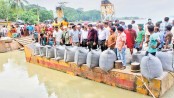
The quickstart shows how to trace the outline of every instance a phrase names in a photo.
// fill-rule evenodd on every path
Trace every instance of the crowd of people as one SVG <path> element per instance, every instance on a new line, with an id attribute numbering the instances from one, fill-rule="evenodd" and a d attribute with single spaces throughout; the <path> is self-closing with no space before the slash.
<path id="1" fill-rule="evenodd" d="M 174 19 L 171 24 L 170 22 L 169 24 L 169 17 L 164 17 L 164 21 L 158 22 L 154 24 L 151 19 L 148 19 L 148 22 L 145 24 L 136 24 L 134 20 L 128 25 L 125 25 L 125 23 L 121 21 L 117 20 L 113 21 L 98 22 L 95 24 L 85 23 L 81 24 L 77 24 L 69 23 L 65 20 L 60 23 L 59 24 L 56 20 L 53 24 L 41 25 L 37 25 L 33 26 L 29 24 L 30 25 L 24 25 L 24 27 L 16 26 L 16 28 L 12 25 L 10 32 L 17 34 L 16 36 L 12 36 L 17 37 L 32 35 L 34 41 L 39 43 L 42 45 L 48 45 L 53 46 L 57 45 L 76 46 L 86 47 L 90 50 L 99 48 L 103 51 L 109 48 L 113 50 L 116 54 L 118 58 L 119 59 L 123 61 L 124 69 L 126 68 L 126 59 L 125 57 L 126 53 L 125 53 L 127 48 L 129 49 L 131 54 L 133 54 L 133 50 L 137 48 L 137 51 L 145 50 L 146 46 L 147 47 L 146 51 L 147 51 L 146 55 L 150 54 L 155 55 L 158 50 L 165 49 L 170 49 L 174 48 Z M 3 32 L 3 36 L 7 36 L 7 30 L 5 26 L 1 29 L 1 32 Z"/>

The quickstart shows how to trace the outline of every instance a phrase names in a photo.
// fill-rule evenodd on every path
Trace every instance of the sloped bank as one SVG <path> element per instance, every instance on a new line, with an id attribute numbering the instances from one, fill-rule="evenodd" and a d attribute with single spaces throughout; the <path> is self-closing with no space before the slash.
<path id="1" fill-rule="evenodd" d="M 17 50 L 21 48 L 22 46 L 16 41 L 10 38 L 6 38 L 8 39 L 0 39 L 0 53 L 4 53 L 10 51 Z"/>
<path id="2" fill-rule="evenodd" d="M 67 73 L 71 75 L 78 76 L 92 80 L 98 82 L 110 85 L 116 87 L 118 87 L 132 91 L 146 95 L 152 96 L 151 95 L 152 92 L 155 97 L 160 97 L 174 85 L 172 84 L 174 84 L 172 75 L 171 75 L 166 72 L 164 72 L 162 76 L 158 78 L 153 79 L 149 81 L 145 78 L 142 78 L 140 73 L 132 73 L 130 69 L 128 67 L 126 70 L 122 70 L 112 69 L 111 71 L 107 72 L 104 71 L 98 67 L 95 67 L 91 69 L 85 64 L 84 64 L 80 67 L 73 62 L 69 62 L 67 63 L 63 61 L 65 60 L 59 60 L 57 61 L 53 59 L 49 59 L 45 57 L 37 56 L 33 55 L 33 47 L 27 46 L 24 47 L 24 48 L 27 62 L 31 63 L 45 67 L 53 69 Z M 146 85 L 147 85 L 150 90 L 150 92 L 144 85 L 144 81 Z"/>

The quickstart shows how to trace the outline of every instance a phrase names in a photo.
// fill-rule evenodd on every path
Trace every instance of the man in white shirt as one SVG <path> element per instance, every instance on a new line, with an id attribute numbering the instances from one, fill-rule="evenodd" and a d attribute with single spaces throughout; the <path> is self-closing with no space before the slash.
<path id="1" fill-rule="evenodd" d="M 55 30 L 53 33 L 54 43 L 56 45 L 60 45 L 62 41 L 61 36 L 62 38 L 62 32 L 60 31 L 59 30 L 57 26 L 56 25 Z"/>
<path id="2" fill-rule="evenodd" d="M 71 42 L 73 46 L 79 46 L 79 36 L 80 36 L 79 32 L 76 27 L 76 25 L 74 25 L 73 27 L 72 25 L 72 30 L 70 34 L 70 36 Z"/>
<path id="3" fill-rule="evenodd" d="M 108 38 L 110 32 L 107 32 L 110 30 L 107 28 L 104 29 L 104 28 L 103 24 L 101 24 L 99 25 L 98 36 L 98 43 L 99 49 L 100 47 L 103 52 L 106 48 L 105 43 Z"/>
<path id="4" fill-rule="evenodd" d="M 88 31 L 86 26 L 82 26 L 81 34 L 80 43 L 82 47 L 87 47 L 87 43 Z"/>
<path id="5" fill-rule="evenodd" d="M 2 37 L 6 37 L 7 35 L 8 30 L 7 29 L 5 25 L 4 25 L 2 29 L 1 28 Z"/>
<path id="6" fill-rule="evenodd" d="M 169 21 L 169 17 L 165 17 L 164 20 L 160 25 L 160 30 L 163 34 L 166 30 L 166 26 L 170 25 Z"/>
<path id="7" fill-rule="evenodd" d="M 17 26 L 16 30 L 17 28 L 17 33 L 18 37 L 21 37 L 21 28 L 18 24 Z"/>
<path id="8" fill-rule="evenodd" d="M 132 30 L 133 28 L 136 32 L 137 34 L 139 30 L 138 28 L 138 25 L 134 23 L 136 22 L 133 20 L 132 21 L 131 25 L 132 23 Z"/>

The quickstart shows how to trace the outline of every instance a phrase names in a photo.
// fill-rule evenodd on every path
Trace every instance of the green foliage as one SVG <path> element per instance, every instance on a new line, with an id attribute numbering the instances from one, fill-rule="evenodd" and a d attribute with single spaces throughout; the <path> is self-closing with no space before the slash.
<path id="1" fill-rule="evenodd" d="M 19 2 L 16 2 L 16 0 L 0 0 L 0 19 L 7 19 L 11 21 L 16 21 L 16 19 L 24 20 L 27 23 L 37 23 L 39 19 L 40 22 L 44 22 L 46 20 L 55 18 L 53 16 L 53 11 L 49 10 L 46 9 L 46 8 L 33 4 L 27 4 L 29 3 L 25 0 L 19 0 Z M 64 13 L 64 15 L 69 21 L 73 22 L 78 21 L 97 21 L 101 19 L 100 15 L 100 11 L 94 10 L 87 11 L 83 11 L 83 8 L 74 9 L 74 8 L 67 7 L 63 7 Z"/>
<path id="2" fill-rule="evenodd" d="M 101 19 L 100 11 L 96 10 L 85 11 L 84 12 L 82 8 L 76 9 L 68 7 L 65 7 L 63 8 L 64 12 L 64 16 L 70 21 L 82 21 L 80 20 L 85 21 L 97 21 Z"/>
<path id="3" fill-rule="evenodd" d="M 24 5 L 28 2 L 25 0 L 18 0 L 21 2 L 16 5 L 16 4 L 15 0 L 0 0 L 0 19 L 5 19 L 9 18 L 7 19 L 11 21 L 16 21 L 16 19 L 19 19 L 25 21 L 27 23 L 31 23 L 33 24 L 38 22 L 38 15 L 41 23 L 42 22 L 49 19 L 53 19 L 53 12 L 46 9 L 46 8 L 38 6 L 39 5 L 28 4 L 30 5 Z M 18 8 L 17 6 L 18 4 Z"/>

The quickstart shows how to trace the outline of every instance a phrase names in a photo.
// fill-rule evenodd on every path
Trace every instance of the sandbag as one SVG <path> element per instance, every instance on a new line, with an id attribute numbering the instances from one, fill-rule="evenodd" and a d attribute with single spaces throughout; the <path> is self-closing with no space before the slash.
<path id="1" fill-rule="evenodd" d="M 39 48 L 40 56 L 46 56 L 46 47 L 44 46 L 40 46 Z"/>
<path id="2" fill-rule="evenodd" d="M 112 69 L 113 67 L 114 69 L 114 63 L 116 60 L 116 55 L 114 51 L 109 49 L 107 50 L 105 50 L 105 51 L 101 53 L 99 61 L 99 67 L 105 71 L 108 71 Z"/>
<path id="3" fill-rule="evenodd" d="M 101 52 L 102 51 L 92 50 L 88 53 L 86 61 L 87 62 L 87 66 L 90 68 L 97 67 L 99 66 L 99 60 Z"/>
<path id="4" fill-rule="evenodd" d="M 34 55 L 39 55 L 40 54 L 39 49 L 41 45 L 39 43 L 35 43 L 34 46 Z"/>
<path id="5" fill-rule="evenodd" d="M 54 51 L 55 55 L 55 59 L 58 60 L 64 59 L 65 47 L 63 46 L 58 46 L 56 47 L 55 47 Z"/>
<path id="6" fill-rule="evenodd" d="M 54 47 L 48 46 L 47 44 L 46 49 L 46 57 L 49 58 L 54 58 L 55 57 L 54 54 Z"/>
<path id="7" fill-rule="evenodd" d="M 141 74 L 148 79 L 150 79 L 157 78 L 161 76 L 163 72 L 162 64 L 160 60 L 156 57 L 150 54 L 147 56 L 145 56 L 142 58 L 140 66 Z"/>
<path id="8" fill-rule="evenodd" d="M 136 62 L 141 63 L 142 58 L 145 56 L 145 52 L 137 52 L 133 54 L 132 57 L 132 62 Z"/>
<path id="9" fill-rule="evenodd" d="M 75 53 L 74 62 L 79 66 L 83 65 L 81 64 L 86 64 L 87 55 L 89 51 L 88 49 L 83 48 L 79 48 Z"/>
<path id="10" fill-rule="evenodd" d="M 33 56 L 34 54 L 35 45 L 32 43 L 33 44 L 28 44 L 27 46 L 31 51 Z"/>
<path id="11" fill-rule="evenodd" d="M 66 62 L 74 62 L 74 60 L 75 52 L 76 52 L 78 48 L 75 46 L 73 47 L 65 47 L 64 60 Z"/>
<path id="12" fill-rule="evenodd" d="M 167 51 L 169 52 L 157 52 L 156 56 L 159 58 L 162 64 L 163 70 L 166 71 L 170 71 L 174 72 L 174 64 L 173 66 L 174 60 L 174 53 L 171 51 Z"/>

